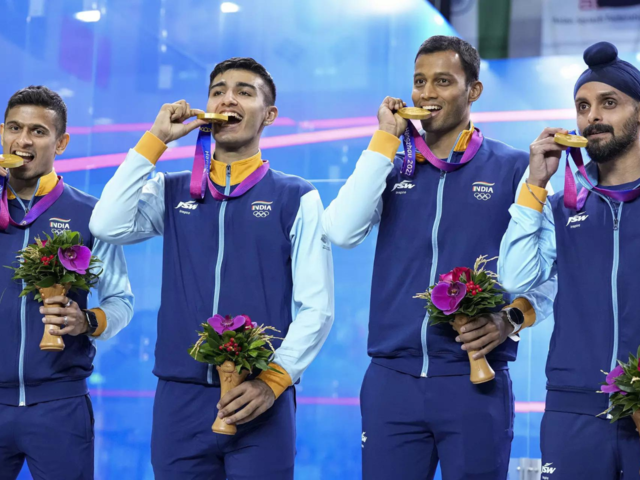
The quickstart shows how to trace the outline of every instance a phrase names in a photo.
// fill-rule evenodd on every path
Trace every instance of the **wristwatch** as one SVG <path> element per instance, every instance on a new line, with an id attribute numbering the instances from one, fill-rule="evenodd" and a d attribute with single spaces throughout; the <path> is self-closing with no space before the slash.
<path id="1" fill-rule="evenodd" d="M 87 336 L 91 336 L 95 333 L 98 328 L 99 324 L 95 313 L 89 310 L 83 310 L 88 325 L 87 330 L 85 333 Z"/>
<path id="2" fill-rule="evenodd" d="M 505 313 L 507 321 L 514 327 L 514 332 L 513 330 L 512 335 L 518 333 L 521 329 L 524 323 L 524 315 L 520 309 L 516 308 L 509 308 L 502 311 Z"/>

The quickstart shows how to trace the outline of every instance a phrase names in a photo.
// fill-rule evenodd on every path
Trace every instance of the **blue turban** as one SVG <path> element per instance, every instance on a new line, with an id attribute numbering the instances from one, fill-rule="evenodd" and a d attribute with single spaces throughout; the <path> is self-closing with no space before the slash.
<path id="1" fill-rule="evenodd" d="M 574 99 L 581 85 L 590 82 L 600 82 L 611 86 L 621 91 L 636 100 L 640 101 L 640 72 L 636 67 L 629 63 L 618 58 L 618 50 L 613 44 L 606 42 L 599 42 L 587 48 L 584 53 L 583 57 L 585 62 L 589 68 L 582 73 L 575 86 L 574 93 Z"/>

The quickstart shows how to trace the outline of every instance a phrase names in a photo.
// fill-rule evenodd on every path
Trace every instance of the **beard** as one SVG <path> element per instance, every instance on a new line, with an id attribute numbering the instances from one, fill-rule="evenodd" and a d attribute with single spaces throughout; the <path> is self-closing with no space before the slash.
<path id="1" fill-rule="evenodd" d="M 589 140 L 586 150 L 592 160 L 598 164 L 603 164 L 614 160 L 627 152 L 638 139 L 639 128 L 638 124 L 637 113 L 628 119 L 624 124 L 620 134 L 616 135 L 612 126 L 607 124 L 595 124 L 587 126 L 582 133 L 585 137 L 597 133 L 610 133 L 613 137 L 607 142 L 601 140 L 593 141 Z"/>

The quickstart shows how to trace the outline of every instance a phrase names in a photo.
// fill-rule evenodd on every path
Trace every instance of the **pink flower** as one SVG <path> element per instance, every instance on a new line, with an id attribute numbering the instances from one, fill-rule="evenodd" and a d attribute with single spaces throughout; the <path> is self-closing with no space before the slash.
<path id="1" fill-rule="evenodd" d="M 216 332 L 221 335 L 226 331 L 235 330 L 241 326 L 245 325 L 245 317 L 241 315 L 234 317 L 228 316 L 224 317 L 221 315 L 217 314 L 212 317 L 208 319 L 208 323 L 213 327 Z"/>
<path id="2" fill-rule="evenodd" d="M 472 272 L 469 268 L 465 267 L 455 267 L 452 271 L 442 275 L 440 275 L 439 280 L 442 282 L 447 282 L 451 283 L 460 281 L 461 274 L 465 274 L 465 282 L 469 282 L 473 279 L 471 276 Z"/>
<path id="3" fill-rule="evenodd" d="M 252 329 L 257 327 L 257 325 L 256 323 L 251 321 L 250 317 L 246 315 L 243 315 L 244 318 L 245 316 L 245 329 Z"/>
<path id="4" fill-rule="evenodd" d="M 440 275 L 439 277 L 439 281 L 441 282 L 445 282 L 452 283 L 454 280 L 453 275 L 453 271 Z"/>
<path id="5" fill-rule="evenodd" d="M 466 267 L 456 267 L 453 271 L 453 281 L 461 281 L 461 275 L 464 274 L 465 276 L 465 280 L 467 283 L 472 281 L 472 270 Z"/>
<path id="6" fill-rule="evenodd" d="M 88 247 L 76 245 L 63 250 L 61 249 L 58 250 L 58 255 L 60 262 L 65 269 L 69 271 L 76 272 L 82 275 L 86 274 L 86 271 L 89 267 L 91 259 L 91 252 Z"/>
<path id="7" fill-rule="evenodd" d="M 458 282 L 448 283 L 450 282 L 442 281 L 431 290 L 431 301 L 435 307 L 442 311 L 446 315 L 451 315 L 457 311 L 462 300 L 466 296 L 467 288 L 465 284 Z"/>
<path id="8" fill-rule="evenodd" d="M 627 393 L 621 390 L 615 383 L 615 379 L 619 377 L 624 374 L 624 370 L 623 370 L 622 366 L 618 365 L 607 375 L 606 379 L 607 385 L 603 385 L 602 392 L 609 393 L 619 393 L 622 395 L 626 395 Z"/>

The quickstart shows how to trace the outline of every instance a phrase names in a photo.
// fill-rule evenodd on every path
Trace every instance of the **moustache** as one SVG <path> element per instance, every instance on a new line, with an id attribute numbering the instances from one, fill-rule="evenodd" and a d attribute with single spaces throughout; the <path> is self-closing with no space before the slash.
<path id="1" fill-rule="evenodd" d="M 605 133 L 609 133 L 614 134 L 614 130 L 612 126 L 607 124 L 593 124 L 586 127 L 583 131 L 583 135 L 587 137 L 594 134 Z"/>

